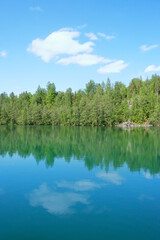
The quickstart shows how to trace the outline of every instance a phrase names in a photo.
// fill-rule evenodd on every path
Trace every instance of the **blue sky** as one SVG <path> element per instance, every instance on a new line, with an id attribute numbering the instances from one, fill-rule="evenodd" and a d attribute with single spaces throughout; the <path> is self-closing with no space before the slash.
<path id="1" fill-rule="evenodd" d="M 1 31 L 0 40 L 0 92 L 5 92 L 9 93 L 13 91 L 17 94 L 24 91 L 29 91 L 34 92 L 38 86 L 45 87 L 48 81 L 55 83 L 57 90 L 65 91 L 67 88 L 72 87 L 73 91 L 85 88 L 85 84 L 91 79 L 98 83 L 104 81 L 109 77 L 112 83 L 116 81 L 120 81 L 127 85 L 132 78 L 142 76 L 143 80 L 155 73 L 160 74 L 160 33 L 159 29 L 160 23 L 159 13 L 160 9 L 160 1 L 158 0 L 99 0 L 61 0 L 57 1 L 53 0 L 6 0 L 1 2 L 0 27 Z"/>

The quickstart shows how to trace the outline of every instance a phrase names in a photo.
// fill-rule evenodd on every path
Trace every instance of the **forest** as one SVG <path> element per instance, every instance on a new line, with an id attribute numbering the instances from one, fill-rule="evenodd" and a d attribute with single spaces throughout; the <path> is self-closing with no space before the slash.
<path id="1" fill-rule="evenodd" d="M 48 82 L 46 88 L 42 88 L 39 86 L 34 94 L 27 92 L 23 92 L 17 96 L 12 92 L 9 96 L 5 93 L 0 93 L 0 125 L 57 125 L 80 126 L 113 126 L 126 121 L 130 121 L 135 123 L 142 124 L 148 122 L 156 126 L 160 126 L 160 76 L 154 74 L 151 78 L 144 81 L 140 78 L 133 78 L 128 86 L 126 86 L 120 82 L 116 82 L 112 85 L 109 78 L 106 82 L 98 83 L 98 84 L 91 80 L 87 83 L 84 90 L 79 90 L 74 93 L 70 87 L 65 92 L 57 91 L 54 83 Z"/>

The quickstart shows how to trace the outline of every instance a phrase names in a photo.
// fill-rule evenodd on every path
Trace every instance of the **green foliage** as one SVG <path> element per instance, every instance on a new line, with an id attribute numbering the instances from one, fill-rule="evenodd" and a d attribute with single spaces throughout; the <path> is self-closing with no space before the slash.
<path id="1" fill-rule="evenodd" d="M 47 102 L 48 105 L 52 105 L 54 102 L 54 100 L 57 94 L 56 92 L 56 88 L 54 83 L 52 83 L 48 82 L 47 87 L 46 104 Z"/>
<path id="2" fill-rule="evenodd" d="M 150 122 L 154 125 L 160 126 L 160 104 L 156 104 L 155 109 L 153 113 L 150 118 Z"/>
<path id="3" fill-rule="evenodd" d="M 56 89 L 55 84 L 48 82 L 46 89 L 39 86 L 34 94 L 24 92 L 17 96 L 12 93 L 9 96 L 5 93 L 0 94 L 0 125 L 64 125 L 87 126 L 111 126 L 126 121 L 132 121 L 136 123 L 144 123 L 148 121 L 155 125 L 160 125 L 160 77 L 156 75 L 153 75 L 150 80 L 142 81 L 142 79 L 136 78 L 132 80 L 128 87 L 120 82 L 116 82 L 112 87 L 109 78 L 106 83 L 98 84 L 91 80 L 87 83 L 84 91 L 80 90 L 74 93 L 72 92 L 71 87 L 64 92 L 57 92 Z"/>

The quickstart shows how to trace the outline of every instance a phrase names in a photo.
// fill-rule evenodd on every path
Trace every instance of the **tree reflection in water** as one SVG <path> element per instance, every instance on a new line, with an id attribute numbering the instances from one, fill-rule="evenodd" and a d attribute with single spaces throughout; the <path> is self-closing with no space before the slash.
<path id="1" fill-rule="evenodd" d="M 108 127 L 62 127 L 40 126 L 0 126 L 0 155 L 4 157 L 7 153 L 11 156 L 16 153 L 22 157 L 26 157 L 33 155 L 38 163 L 41 160 L 45 161 L 47 167 L 53 166 L 56 158 L 64 158 L 66 162 L 70 162 L 72 158 L 83 161 L 85 165 L 88 169 L 92 169 L 95 166 L 99 166 L 106 169 L 106 173 L 111 163 L 116 168 L 121 167 L 125 162 L 131 171 L 140 171 L 140 169 L 147 171 L 152 175 L 160 172 L 160 128 L 154 128 L 145 129 L 141 128 L 136 128 L 132 130 L 123 130 L 118 128 Z"/>

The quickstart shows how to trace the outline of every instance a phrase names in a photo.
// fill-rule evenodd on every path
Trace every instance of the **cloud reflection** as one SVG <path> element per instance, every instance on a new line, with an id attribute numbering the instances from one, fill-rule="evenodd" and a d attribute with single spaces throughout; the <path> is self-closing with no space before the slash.
<path id="1" fill-rule="evenodd" d="M 100 188 L 100 185 L 93 182 L 89 180 L 80 180 L 82 181 L 70 182 L 65 181 L 57 183 L 57 187 L 61 188 L 65 188 L 76 191 L 87 191 L 97 189 L 95 188 Z"/>
<path id="2" fill-rule="evenodd" d="M 143 174 L 146 179 L 151 180 L 153 178 L 151 174 L 148 172 L 144 172 Z"/>
<path id="3" fill-rule="evenodd" d="M 155 199 L 151 196 L 143 194 L 142 194 L 137 198 L 141 201 L 148 200 L 153 200 Z"/>
<path id="4" fill-rule="evenodd" d="M 74 206 L 78 203 L 85 204 L 83 205 L 87 205 L 89 204 L 88 200 L 88 196 L 83 194 L 71 192 L 66 192 L 62 193 L 57 191 L 54 191 L 47 186 L 47 184 L 43 183 L 44 184 L 40 185 L 38 189 L 36 189 L 30 194 L 29 199 L 31 206 L 35 207 L 40 206 L 41 206 L 49 212 L 49 213 L 57 215 L 67 214 L 71 214 L 75 212 L 74 211 L 73 206 Z"/>
<path id="5" fill-rule="evenodd" d="M 156 177 L 159 179 L 160 179 L 160 173 L 155 175 L 157 176 Z"/>
<path id="6" fill-rule="evenodd" d="M 151 180 L 154 178 L 160 179 L 160 173 L 159 173 L 152 175 L 148 172 L 143 172 L 143 175 L 146 179 Z"/>
<path id="7" fill-rule="evenodd" d="M 109 182 L 116 185 L 121 185 L 122 183 L 125 179 L 118 174 L 119 173 L 113 172 L 108 173 L 104 172 L 100 172 L 95 175 L 99 178 Z"/>
<path id="8" fill-rule="evenodd" d="M 47 210 L 50 213 L 56 215 L 60 215 L 71 214 L 75 213 L 76 207 L 77 204 L 81 204 L 85 206 L 84 212 L 91 211 L 93 211 L 94 207 L 90 201 L 89 200 L 90 195 L 85 192 L 90 191 L 91 191 L 102 188 L 106 184 L 102 183 L 96 183 L 86 179 L 83 180 L 72 182 L 66 181 L 56 182 L 55 184 L 55 188 L 54 190 L 48 187 L 49 186 L 45 183 L 41 184 L 37 189 L 33 190 L 31 194 L 29 196 L 29 201 L 31 206 L 36 207 L 40 206 Z M 96 174 L 96 178 L 97 177 L 101 179 L 112 183 L 118 185 L 123 184 L 121 183 L 125 180 L 117 173 L 110 173 L 100 172 Z M 103 210 L 107 208 L 104 206 Z"/>

